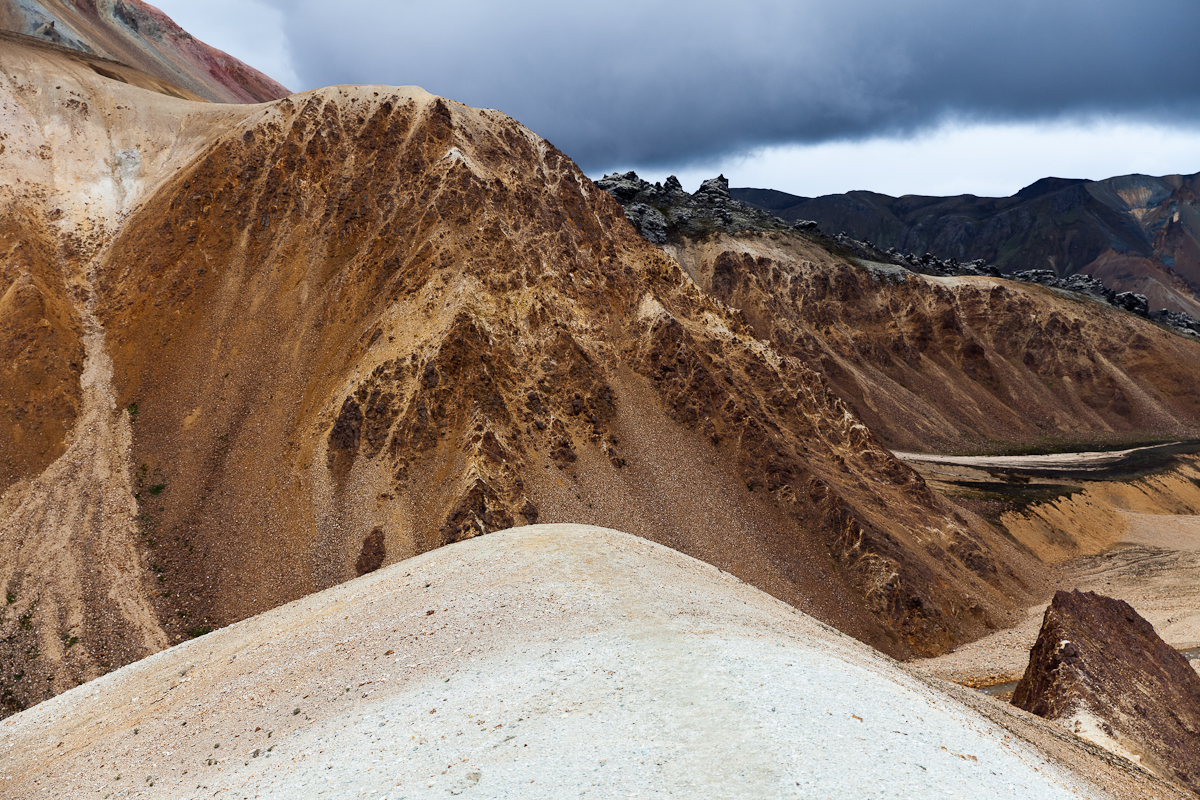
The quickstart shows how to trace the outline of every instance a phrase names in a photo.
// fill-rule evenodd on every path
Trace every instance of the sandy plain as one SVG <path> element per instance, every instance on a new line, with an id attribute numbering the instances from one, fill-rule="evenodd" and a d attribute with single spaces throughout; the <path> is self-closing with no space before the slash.
<path id="1" fill-rule="evenodd" d="M 1016 485 L 1015 497 L 1052 497 L 1032 504 L 1013 503 L 992 521 L 1049 564 L 1053 589 L 1087 591 L 1124 600 L 1153 625 L 1162 640 L 1184 653 L 1195 670 L 1200 671 L 1200 518 L 1197 512 L 1197 457 L 1187 454 L 1156 462 L 1154 448 L 1135 448 L 1121 452 L 994 458 L 908 456 L 927 479 L 945 491 L 985 497 L 989 489 L 1003 494 Z M 1028 665 L 1030 651 L 1039 636 L 1047 602 L 1028 607 L 1018 623 L 936 658 L 913 662 L 919 670 L 983 691 L 990 702 L 1006 706 Z M 1114 738 L 1108 725 L 1081 709 L 1058 723 L 1081 737 L 1135 763 L 1143 763 L 1137 744 Z M 1121 480 L 1079 480 L 1079 475 L 1118 474 Z"/>
<path id="2" fill-rule="evenodd" d="M 1128 524 L 1128 533 L 1118 545 L 1103 553 L 1081 557 L 1058 567 L 1057 588 L 1094 592 L 1126 601 L 1148 620 L 1167 643 L 1183 651 L 1200 645 L 1200 516 L 1181 516 L 1117 511 Z M 1025 619 L 1015 626 L 963 646 L 941 657 L 915 662 L 921 668 L 946 679 L 970 685 L 985 685 L 1018 680 L 1027 666 L 1029 650 L 1036 641 L 1047 603 L 1026 608 Z"/>

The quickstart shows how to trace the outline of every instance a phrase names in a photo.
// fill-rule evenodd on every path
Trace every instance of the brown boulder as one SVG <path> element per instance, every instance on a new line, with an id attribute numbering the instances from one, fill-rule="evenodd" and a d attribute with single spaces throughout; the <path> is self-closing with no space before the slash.
<path id="1" fill-rule="evenodd" d="M 1152 625 L 1134 611 L 1128 603 L 1089 592 L 1057 592 L 1047 610 L 1025 674 L 1014 691 L 1013 705 L 1061 724 L 1111 750 L 1132 758 L 1160 776 L 1176 780 L 1200 794 L 1200 678 L 1183 656 L 1159 638 Z"/>

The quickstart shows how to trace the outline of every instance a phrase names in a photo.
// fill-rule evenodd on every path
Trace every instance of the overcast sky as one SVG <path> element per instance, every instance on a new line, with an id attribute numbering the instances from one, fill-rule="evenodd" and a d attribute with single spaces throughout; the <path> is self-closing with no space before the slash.
<path id="1" fill-rule="evenodd" d="M 1133 172 L 1159 174 L 1200 172 L 1200 2 L 1193 0 L 755 0 L 733 3 L 702 0 L 608 0 L 604 3 L 357 0 L 157 0 L 156 4 L 195 36 L 252 64 L 296 91 L 339 83 L 413 84 L 465 103 L 502 110 L 556 144 L 594 177 L 615 169 L 633 169 L 655 181 L 675 172 L 689 189 L 721 170 L 735 186 L 759 186 L 808 196 L 863 188 L 890 193 L 1006 195 L 1045 175 L 1098 179 Z"/>

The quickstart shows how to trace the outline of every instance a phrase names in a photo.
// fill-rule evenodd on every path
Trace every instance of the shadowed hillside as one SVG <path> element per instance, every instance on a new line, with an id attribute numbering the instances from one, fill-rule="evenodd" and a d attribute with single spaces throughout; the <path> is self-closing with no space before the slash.
<path id="1" fill-rule="evenodd" d="M 1085 272 L 1117 290 L 1146 294 L 1152 309 L 1167 308 L 1200 317 L 1200 213 L 1195 204 L 1200 174 L 1158 177 L 1131 175 L 1096 181 L 1045 178 L 1006 198 L 905 196 L 897 198 L 863 190 L 811 199 L 763 189 L 730 189 L 732 197 L 770 211 L 787 221 L 812 220 L 828 233 L 845 232 L 855 239 L 869 240 L 879 247 L 969 261 L 981 258 L 1008 273 L 1047 268 L 1061 277 Z"/>

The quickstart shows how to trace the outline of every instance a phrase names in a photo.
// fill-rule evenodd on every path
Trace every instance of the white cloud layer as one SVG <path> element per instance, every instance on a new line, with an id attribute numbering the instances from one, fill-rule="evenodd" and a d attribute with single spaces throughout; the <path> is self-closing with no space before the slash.
<path id="1" fill-rule="evenodd" d="M 879 137 L 861 141 L 837 141 L 818 144 L 767 147 L 673 171 L 690 192 L 703 180 L 723 173 L 734 187 L 770 188 L 810 197 L 862 189 L 888 194 L 1008 196 L 1043 177 L 1101 179 L 1132 173 L 1159 175 L 1200 171 L 1200 128 L 1106 119 L 1048 124 L 1023 123 L 995 124 L 948 123 L 916 137 Z M 646 169 L 638 173 L 651 182 L 664 180 L 673 170 Z"/>

